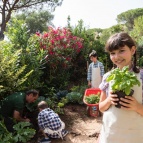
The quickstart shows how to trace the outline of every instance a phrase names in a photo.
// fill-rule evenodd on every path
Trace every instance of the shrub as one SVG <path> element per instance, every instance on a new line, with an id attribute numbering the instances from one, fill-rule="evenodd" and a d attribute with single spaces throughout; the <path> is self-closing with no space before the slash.
<path id="1" fill-rule="evenodd" d="M 71 69 L 73 65 L 73 61 L 80 51 L 81 51 L 82 47 L 82 43 L 83 39 L 80 38 L 73 35 L 72 34 L 69 29 L 63 28 L 64 29 L 57 28 L 59 29 L 55 29 L 51 27 L 49 27 L 47 32 L 41 33 L 43 34 L 37 33 L 36 33 L 39 38 L 39 43 L 36 44 L 40 44 L 40 48 L 46 51 L 47 54 L 45 58 L 47 62 L 46 69 L 44 69 L 44 76 L 42 80 L 45 81 L 46 84 L 50 86 L 59 87 L 57 88 L 63 89 L 67 86 L 71 75 L 70 74 L 70 69 Z"/>
<path id="2" fill-rule="evenodd" d="M 1 65 L 0 70 L 0 97 L 5 96 L 5 94 L 8 94 L 12 92 L 17 91 L 23 90 L 26 88 L 23 86 L 28 77 L 30 76 L 33 71 L 31 70 L 23 75 L 24 70 L 25 72 L 26 66 L 27 65 L 24 65 L 20 67 L 18 67 L 19 57 L 21 50 L 17 50 L 14 54 L 10 49 L 10 44 L 5 42 L 0 42 L 0 61 Z"/>
<path id="3" fill-rule="evenodd" d="M 13 127 L 15 131 L 14 133 L 8 132 L 3 122 L 1 120 L 0 125 L 0 142 L 3 143 L 17 143 L 19 142 L 23 143 L 27 143 L 27 141 L 28 141 L 34 136 L 35 132 L 36 131 L 28 126 L 32 125 L 28 122 L 20 122 Z"/>

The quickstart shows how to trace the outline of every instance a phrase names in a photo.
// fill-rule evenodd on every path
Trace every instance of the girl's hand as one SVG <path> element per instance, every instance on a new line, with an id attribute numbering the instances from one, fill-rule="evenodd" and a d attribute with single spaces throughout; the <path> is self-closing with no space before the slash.
<path id="1" fill-rule="evenodd" d="M 107 98 L 108 102 L 109 102 L 113 105 L 117 105 L 116 101 L 120 100 L 118 99 L 116 94 L 115 94 L 111 91 L 109 94 L 108 98 L 107 96 L 108 100 Z"/>
<path id="2" fill-rule="evenodd" d="M 120 102 L 121 105 L 124 105 L 120 107 L 123 109 L 130 110 L 132 110 L 137 112 L 137 110 L 140 106 L 140 104 L 134 97 L 130 96 L 126 96 L 125 98 L 120 98 L 121 101 Z M 122 103 L 122 101 L 123 101 L 123 102 Z M 125 102 L 127 103 L 124 103 Z M 124 106 L 126 107 L 123 107 Z"/>

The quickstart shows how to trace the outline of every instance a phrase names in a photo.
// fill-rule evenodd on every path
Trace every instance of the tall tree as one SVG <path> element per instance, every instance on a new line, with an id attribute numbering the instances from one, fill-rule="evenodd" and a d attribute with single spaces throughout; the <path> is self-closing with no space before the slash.
<path id="1" fill-rule="evenodd" d="M 122 13 L 118 15 L 117 14 L 117 19 L 118 23 L 120 23 L 125 24 L 127 28 L 129 31 L 133 29 L 134 23 L 134 19 L 138 17 L 143 15 L 143 8 L 138 8 L 136 9 L 132 9 Z"/>
<path id="2" fill-rule="evenodd" d="M 133 37 L 134 35 L 134 39 L 135 37 L 138 42 L 142 36 L 143 38 L 143 15 L 141 16 L 140 16 L 134 20 L 134 26 L 132 32 L 134 33 Z"/>
<path id="3" fill-rule="evenodd" d="M 44 4 L 44 8 L 47 4 L 47 7 L 52 9 L 53 10 L 58 6 L 60 6 L 61 5 L 63 0 L 2 0 L 0 3 L 0 13 L 2 18 L 1 19 L 0 28 L 1 26 L 0 37 L 0 38 L 4 38 L 4 34 L 3 34 L 6 29 L 6 23 L 10 20 L 12 12 L 15 11 L 22 10 L 26 8 L 26 9 L 29 8 L 36 6 L 38 7 L 42 7 Z"/>
<path id="4" fill-rule="evenodd" d="M 116 25 L 115 25 L 109 28 L 103 30 L 101 34 L 100 35 L 100 42 L 103 44 L 105 44 L 109 37 L 113 34 L 119 32 L 124 31 L 124 25 L 118 24 Z"/>
<path id="5" fill-rule="evenodd" d="M 54 17 L 54 15 L 52 15 L 49 11 L 45 11 L 43 10 L 41 11 L 33 11 L 29 13 L 30 12 L 26 12 L 21 14 L 16 15 L 15 18 L 20 20 L 24 20 L 28 27 L 30 35 L 31 34 L 36 33 L 37 31 L 42 33 L 43 31 L 47 31 L 48 26 L 54 26 L 52 22 L 52 21 Z"/>
<path id="6" fill-rule="evenodd" d="M 137 18 L 134 20 L 134 27 L 132 31 L 130 33 L 131 36 L 134 37 L 134 38 L 137 43 L 138 47 L 137 46 L 138 61 L 139 66 L 143 66 L 143 16 L 141 16 Z"/>

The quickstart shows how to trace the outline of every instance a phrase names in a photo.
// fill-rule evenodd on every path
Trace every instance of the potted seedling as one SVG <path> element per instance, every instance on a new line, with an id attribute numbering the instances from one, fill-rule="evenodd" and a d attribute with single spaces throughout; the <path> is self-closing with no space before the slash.
<path id="1" fill-rule="evenodd" d="M 117 101 L 117 105 L 114 105 L 118 108 L 121 108 L 121 105 L 119 103 L 121 97 L 124 98 L 126 97 L 124 96 L 132 96 L 134 92 L 134 90 L 132 89 L 134 85 L 136 85 L 140 86 L 140 82 L 137 78 L 137 77 L 134 73 L 134 72 L 129 71 L 129 67 L 127 66 L 123 67 L 121 71 L 119 68 L 117 68 L 110 72 L 112 73 L 107 77 L 106 81 L 109 82 L 111 82 L 111 89 L 113 92 L 113 93 L 117 94 L 117 95 L 119 99 L 119 101 Z"/>

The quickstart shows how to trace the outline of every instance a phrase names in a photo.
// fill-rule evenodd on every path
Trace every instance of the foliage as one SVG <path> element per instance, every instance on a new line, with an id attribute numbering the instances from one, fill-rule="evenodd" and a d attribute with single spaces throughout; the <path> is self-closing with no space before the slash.
<path id="1" fill-rule="evenodd" d="M 71 89 L 72 92 L 78 92 L 83 95 L 84 95 L 85 90 L 87 89 L 87 85 L 76 85 L 78 86 L 73 86 Z"/>
<path id="2" fill-rule="evenodd" d="M 111 80 L 111 88 L 113 92 L 118 91 L 122 91 L 126 93 L 126 95 L 129 95 L 131 91 L 131 88 L 135 85 L 141 86 L 140 85 L 140 81 L 139 81 L 134 73 L 135 72 L 131 72 L 130 73 L 129 68 L 130 67 L 126 66 L 122 68 L 124 69 L 120 70 L 119 68 L 114 69 L 107 78 L 107 82 L 110 82 Z"/>
<path id="3" fill-rule="evenodd" d="M 9 1 L 4 1 L 0 2 L 0 11 L 2 18 L 1 17 L 2 21 L 1 23 L 0 26 L 1 24 L 0 38 L 0 40 L 2 36 L 3 38 L 3 33 L 6 29 L 6 23 L 8 23 L 11 17 L 12 12 L 14 11 L 23 10 L 25 9 L 27 12 L 28 8 L 37 7 L 35 8 L 39 8 L 41 7 L 42 9 L 42 6 L 46 6 L 46 8 L 51 8 L 53 10 L 58 6 L 60 6 L 61 5 L 63 0 L 36 0 L 32 1 L 22 0 L 23 1 L 19 0 L 11 0 Z"/>
<path id="4" fill-rule="evenodd" d="M 137 59 L 138 65 L 139 67 L 143 67 L 143 35 L 140 39 L 140 41 L 138 43 L 137 54 L 138 58 Z"/>
<path id="5" fill-rule="evenodd" d="M 73 34 L 74 35 L 79 37 L 83 39 L 84 39 L 83 44 L 83 48 L 82 48 L 80 53 L 74 61 L 74 67 L 73 67 L 71 72 L 74 73 L 71 75 L 73 75 L 71 79 L 71 80 L 76 81 L 77 81 L 77 77 L 76 79 L 77 76 L 79 81 L 84 77 L 85 79 L 87 75 L 85 71 L 87 71 L 88 65 L 87 66 L 87 61 L 91 61 L 90 60 L 88 56 L 89 54 L 93 49 L 97 51 L 98 55 L 99 56 L 97 57 L 102 59 L 104 54 L 104 46 L 98 39 L 98 35 L 100 32 L 98 33 L 99 30 L 93 29 L 96 31 L 86 29 L 84 26 L 83 20 L 79 20 L 77 25 L 74 27 L 73 28 L 70 24 L 70 18 L 67 20 L 69 20 L 68 22 L 68 26 L 71 30 Z"/>
<path id="6" fill-rule="evenodd" d="M 11 48 L 9 49 L 14 52 L 15 52 L 16 49 L 21 49 L 21 53 L 19 53 L 19 59 L 18 59 L 16 67 L 17 69 L 22 67 L 22 66 L 26 65 L 26 68 L 23 74 L 23 76 L 30 71 L 33 70 L 33 72 L 29 77 L 25 83 L 24 86 L 28 88 L 26 89 L 35 88 L 39 88 L 42 86 L 42 82 L 40 80 L 41 75 L 43 74 L 42 70 L 44 67 L 44 62 L 45 62 L 43 58 L 45 54 L 43 50 L 38 47 L 40 46 L 36 45 L 35 44 L 37 36 L 30 37 L 30 35 L 28 31 L 28 27 L 27 26 L 23 20 L 18 20 L 14 18 L 12 20 L 12 23 L 8 24 L 8 29 L 6 33 L 6 34 L 8 37 L 8 38 L 12 44 Z"/>
<path id="7" fill-rule="evenodd" d="M 143 36 L 143 24 L 142 26 L 143 20 L 143 15 L 141 16 L 137 17 L 139 18 L 134 19 L 134 30 L 136 30 L 138 34 L 138 35 L 135 36 Z"/>
<path id="8" fill-rule="evenodd" d="M 61 101 L 58 102 L 58 107 L 63 107 L 66 105 L 64 104 L 71 103 L 77 103 L 82 104 L 82 98 L 87 87 L 87 85 L 81 85 L 75 86 L 75 85 L 70 89 L 71 93 L 70 91 L 69 94 L 67 90 L 65 90 L 58 92 L 56 96 L 60 97 L 57 99 Z"/>
<path id="9" fill-rule="evenodd" d="M 67 86 L 70 75 L 69 71 L 74 65 L 73 66 L 73 61 L 75 58 L 80 52 L 82 48 L 82 39 L 72 34 L 69 29 L 65 28 L 59 28 L 55 29 L 51 27 L 49 27 L 47 32 L 42 33 L 44 34 L 37 33 L 37 37 L 39 38 L 40 48 L 44 50 L 47 54 L 45 58 L 47 62 L 46 68 L 44 71 L 45 76 L 44 77 L 42 80 L 49 83 L 45 83 L 47 84 L 52 83 L 54 84 L 49 86 L 57 86 L 57 84 L 63 86 L 59 88 L 61 89 Z M 62 84 L 58 84 L 61 83 L 62 81 Z M 47 72 L 48 70 L 48 74 Z"/>
<path id="10" fill-rule="evenodd" d="M 5 34 L 8 38 L 10 41 L 10 42 L 14 44 L 14 49 L 21 49 L 19 48 L 25 49 L 27 46 L 27 42 L 30 36 L 28 28 L 25 22 L 26 21 L 20 20 L 15 19 L 17 18 L 13 18 L 12 17 L 11 22 L 10 21 L 7 25 L 7 32 L 5 32 Z"/>
<path id="11" fill-rule="evenodd" d="M 117 32 L 121 32 L 123 29 L 123 25 L 119 24 L 118 24 L 116 25 L 115 25 L 109 28 L 103 30 L 101 34 L 100 35 L 100 39 L 99 37 L 100 42 L 104 44 L 105 46 L 106 42 L 111 35 L 117 33 Z"/>
<path id="12" fill-rule="evenodd" d="M 77 103 L 82 104 L 83 103 L 82 100 L 83 95 L 81 93 L 77 92 L 71 92 L 67 94 L 66 97 L 67 101 L 71 103 Z"/>
<path id="13" fill-rule="evenodd" d="M 28 41 L 27 43 L 27 47 L 26 48 L 21 55 L 20 63 L 21 65 L 26 64 L 27 64 L 26 72 L 27 72 L 32 69 L 33 70 L 33 74 L 30 76 L 25 84 L 30 90 L 30 88 L 37 89 L 35 88 L 40 89 L 42 87 L 43 87 L 44 82 L 40 80 L 42 79 L 41 78 L 43 74 L 43 69 L 45 68 L 45 64 L 46 62 L 44 58 L 44 57 L 46 53 L 41 49 L 39 49 L 39 46 L 34 44 L 38 41 L 36 40 L 38 40 L 36 36 L 31 36 Z"/>
<path id="14" fill-rule="evenodd" d="M 58 107 L 64 107 L 66 103 L 67 105 L 68 101 L 66 97 L 62 97 L 64 98 L 61 98 L 60 102 L 58 103 Z"/>
<path id="15" fill-rule="evenodd" d="M 90 95 L 85 97 L 85 101 L 89 104 L 95 104 L 99 103 L 100 98 L 99 94 L 100 95 L 100 93 L 98 94 L 92 94 Z"/>
<path id="16" fill-rule="evenodd" d="M 1 65 L 0 70 L 0 96 L 2 99 L 2 96 L 6 96 L 5 93 L 7 93 L 7 94 L 11 92 L 22 90 L 26 89 L 25 88 L 24 84 L 29 76 L 31 75 L 33 71 L 31 70 L 23 75 L 23 72 L 25 72 L 26 66 L 27 65 L 24 65 L 18 68 L 18 64 L 21 52 L 21 50 L 15 50 L 15 53 L 14 53 L 11 51 L 10 50 L 11 44 L 6 42 L 2 42 L 1 40 L 0 45 L 0 61 Z"/>
<path id="17" fill-rule="evenodd" d="M 130 31 L 130 35 L 134 38 L 137 43 L 137 57 L 138 55 L 137 62 L 139 67 L 143 67 L 143 23 L 142 25 L 143 21 L 143 15 L 141 16 L 140 16 L 134 19 L 134 26 L 132 31 Z"/>
<path id="18" fill-rule="evenodd" d="M 141 56 L 138 61 L 140 67 L 143 67 L 143 56 Z M 142 49 L 142 51 L 143 51 L 143 50 Z"/>
<path id="19" fill-rule="evenodd" d="M 134 23 L 134 19 L 136 19 L 138 17 L 143 15 L 143 8 L 138 8 L 136 9 L 132 9 L 122 13 L 118 15 L 117 14 L 117 19 L 118 23 L 120 23 L 125 24 L 128 29 L 128 31 L 131 31 L 133 29 Z"/>
<path id="20" fill-rule="evenodd" d="M 20 20 L 24 20 L 27 25 L 30 34 L 35 34 L 37 31 L 40 32 L 46 31 L 48 26 L 51 25 L 53 25 L 51 21 L 53 20 L 54 16 L 48 11 L 43 11 L 45 10 L 41 11 L 41 10 L 37 12 L 34 12 L 36 11 L 21 13 L 23 14 L 18 14 L 14 17 L 16 17 L 16 19 Z"/>
<path id="21" fill-rule="evenodd" d="M 3 122 L 1 120 L 0 125 L 0 142 L 5 143 L 17 143 L 19 142 L 23 143 L 27 143 L 27 141 L 29 141 L 34 135 L 35 134 L 35 130 L 31 128 L 30 127 L 31 124 L 28 122 L 19 122 L 19 123 L 14 125 L 13 127 L 15 131 L 14 133 L 8 132 Z"/>
<path id="22" fill-rule="evenodd" d="M 141 45 L 143 46 L 142 39 L 143 41 L 143 23 L 142 25 L 143 21 L 143 15 L 141 16 L 140 16 L 134 19 L 134 26 L 132 31 L 130 31 L 130 35 L 134 38 L 137 43 L 138 41 L 138 45 L 142 46 Z"/>
<path id="23" fill-rule="evenodd" d="M 95 34 L 96 32 L 99 33 L 103 33 L 101 32 L 105 29 L 98 28 L 94 28 L 92 29 L 87 29 L 87 32 L 90 34 Z"/>
<path id="24" fill-rule="evenodd" d="M 57 92 L 56 95 L 58 99 L 59 100 L 64 97 L 68 94 L 68 91 L 66 90 L 61 91 L 61 90 Z"/>
<path id="25" fill-rule="evenodd" d="M 71 61 L 74 56 L 81 51 L 82 45 L 82 39 L 79 38 L 75 36 L 73 36 L 69 30 L 70 29 L 62 28 L 64 29 L 57 28 L 59 29 L 54 29 L 51 27 L 49 27 L 49 31 L 43 34 L 44 35 L 39 35 L 39 33 L 37 33 L 37 37 L 38 35 L 40 39 L 41 48 L 47 51 L 47 61 L 51 68 L 57 68 L 57 65 L 61 64 L 62 61 L 62 66 L 63 68 L 67 68 L 71 66 L 72 62 Z"/>

